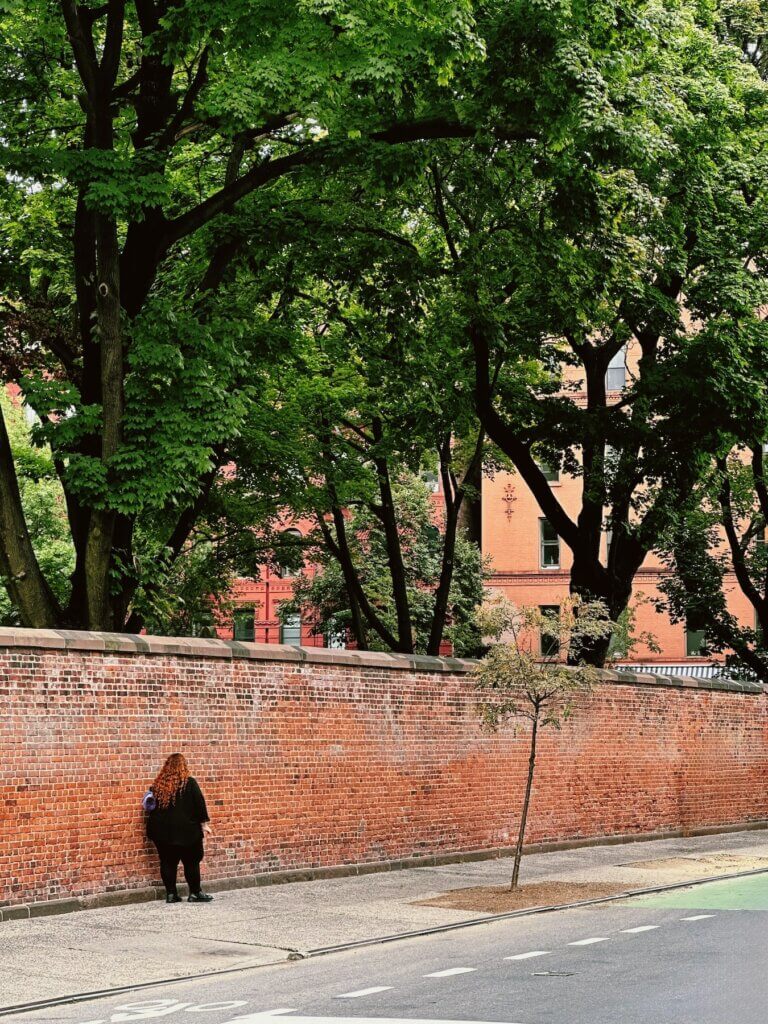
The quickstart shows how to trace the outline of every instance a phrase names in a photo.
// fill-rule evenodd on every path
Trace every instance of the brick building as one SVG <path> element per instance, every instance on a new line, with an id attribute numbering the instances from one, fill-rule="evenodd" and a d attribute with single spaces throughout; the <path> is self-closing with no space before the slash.
<path id="1" fill-rule="evenodd" d="M 572 553 L 549 525 L 533 495 L 518 474 L 498 472 L 483 479 L 480 506 L 482 552 L 490 558 L 493 576 L 488 585 L 502 591 L 516 604 L 556 608 L 568 593 Z M 635 635 L 650 635 L 660 649 L 657 653 L 641 643 L 633 652 L 632 661 L 650 666 L 684 668 L 688 674 L 706 675 L 714 659 L 702 650 L 702 634 L 681 623 L 673 624 L 652 602 L 660 595 L 659 584 L 665 571 L 657 556 L 649 557 L 637 574 L 632 605 L 636 616 Z M 221 625 L 221 638 L 253 639 L 263 642 L 325 646 L 324 637 L 312 634 L 311 625 L 296 619 L 281 627 L 277 608 L 292 594 L 293 578 L 266 567 L 259 581 L 238 581 L 235 591 L 237 606 L 234 622 Z M 611 362 L 606 377 L 608 392 L 617 398 L 631 381 L 639 357 L 638 346 L 631 344 Z M 582 480 L 550 470 L 547 477 L 565 510 L 573 517 L 578 513 Z M 754 626 L 754 611 L 733 580 L 729 588 L 729 606 L 739 621 Z M 575 402 L 586 401 L 586 395 L 578 390 L 568 392 Z M 571 384 L 578 370 L 565 370 Z M 298 524 L 294 529 L 309 529 L 309 523 Z M 610 540 L 606 531 L 604 546 Z"/>

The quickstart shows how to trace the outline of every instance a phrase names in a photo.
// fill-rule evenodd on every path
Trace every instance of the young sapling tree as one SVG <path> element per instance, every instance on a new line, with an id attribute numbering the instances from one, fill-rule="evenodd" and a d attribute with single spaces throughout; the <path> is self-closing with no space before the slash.
<path id="1" fill-rule="evenodd" d="M 527 777 L 515 850 L 510 892 L 517 888 L 536 762 L 538 731 L 549 726 L 557 729 L 571 715 L 576 698 L 589 691 L 598 676 L 598 669 L 579 662 L 579 651 L 610 635 L 614 627 L 603 602 L 587 602 L 574 595 L 565 599 L 556 610 L 515 606 L 504 597 L 497 594 L 485 602 L 478 613 L 478 626 L 491 647 L 476 669 L 476 683 L 479 693 L 478 711 L 485 725 L 494 731 L 510 720 L 528 719 L 531 723 Z"/>

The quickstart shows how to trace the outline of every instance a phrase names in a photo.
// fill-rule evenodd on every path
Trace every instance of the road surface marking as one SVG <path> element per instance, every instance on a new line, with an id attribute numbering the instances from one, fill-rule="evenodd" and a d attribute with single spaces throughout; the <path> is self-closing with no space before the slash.
<path id="1" fill-rule="evenodd" d="M 711 918 L 715 916 L 714 914 L 701 914 L 682 918 L 681 921 L 696 921 L 704 919 Z"/>
<path id="2" fill-rule="evenodd" d="M 568 945 L 575 946 L 584 946 L 588 945 L 602 942 L 609 941 L 608 937 L 592 937 L 568 943 Z"/>
<path id="3" fill-rule="evenodd" d="M 188 1008 L 191 1004 L 173 999 L 157 999 L 128 1004 L 121 1004 L 116 1007 L 117 1013 L 112 1014 L 110 1020 L 116 1024 L 123 1022 L 139 1021 L 166 1016 L 184 1009 Z"/>
<path id="4" fill-rule="evenodd" d="M 227 1024 L 264 1024 L 264 1018 L 283 1014 L 296 1012 L 295 1008 L 279 1008 L 260 1012 L 237 1017 L 225 1023 Z"/>
<path id="5" fill-rule="evenodd" d="M 424 975 L 425 978 L 439 978 L 453 976 L 476 971 L 478 969 L 470 967 L 457 967 L 455 968 L 442 970 Z"/>
<path id="6" fill-rule="evenodd" d="M 654 930 L 660 927 L 656 925 L 645 925 L 621 930 L 622 933 L 631 934 L 636 934 L 649 931 Z"/>
<path id="7" fill-rule="evenodd" d="M 538 950 L 534 951 L 530 951 L 525 953 L 505 957 L 506 960 L 524 960 L 545 955 L 549 955 L 550 951 L 545 951 Z"/>
<path id="8" fill-rule="evenodd" d="M 291 1024 L 500 1024 L 500 1022 L 479 1022 L 448 1020 L 414 1019 L 408 1018 L 364 1018 L 342 1017 L 322 1017 L 292 1016 L 282 1018 L 283 1021 L 287 1021 Z M 229 1021 L 225 1024 L 240 1024 L 247 1020 L 262 1024 L 271 1014 L 254 1014 L 247 1018 L 238 1018 L 234 1021 Z"/>
<path id="9" fill-rule="evenodd" d="M 392 986 L 377 986 L 341 994 L 334 998 L 356 998 L 374 994 L 385 991 L 391 990 Z"/>
<path id="10" fill-rule="evenodd" d="M 231 1000 L 193 1005 L 187 1007 L 187 1012 L 192 1012 L 196 1013 L 229 1010 L 233 1010 L 247 1004 L 247 1000 Z M 288 1010 L 277 1010 L 270 1013 L 289 1012 Z"/>

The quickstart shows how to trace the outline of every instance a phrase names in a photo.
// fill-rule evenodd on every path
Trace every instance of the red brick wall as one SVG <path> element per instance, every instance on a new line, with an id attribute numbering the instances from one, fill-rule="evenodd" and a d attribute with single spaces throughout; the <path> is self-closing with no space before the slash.
<path id="1" fill-rule="evenodd" d="M 378 860 L 505 846 L 516 829 L 526 757 L 527 732 L 486 736 L 477 724 L 470 679 L 462 663 L 392 656 L 251 646 L 243 649 L 217 641 L 180 641 L 0 629 L 0 905 L 145 886 L 158 878 L 154 855 L 144 838 L 140 799 L 166 754 L 183 749 L 206 795 L 217 835 L 208 842 L 204 868 L 207 878 L 232 878 L 272 870 Z M 529 842 L 715 826 L 768 818 L 768 718 L 765 696 L 639 683 L 617 685 L 608 674 L 561 731 L 544 733 L 530 819 Z"/>

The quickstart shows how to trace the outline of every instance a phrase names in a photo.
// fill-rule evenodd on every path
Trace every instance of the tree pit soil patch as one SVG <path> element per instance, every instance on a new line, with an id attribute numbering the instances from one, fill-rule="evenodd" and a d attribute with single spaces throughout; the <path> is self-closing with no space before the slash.
<path id="1" fill-rule="evenodd" d="M 627 883 L 545 881 L 521 886 L 511 893 L 508 886 L 491 886 L 473 887 L 451 890 L 429 899 L 414 901 L 415 905 L 495 914 L 537 907 L 556 906 L 618 895 L 628 891 Z"/>

